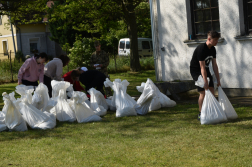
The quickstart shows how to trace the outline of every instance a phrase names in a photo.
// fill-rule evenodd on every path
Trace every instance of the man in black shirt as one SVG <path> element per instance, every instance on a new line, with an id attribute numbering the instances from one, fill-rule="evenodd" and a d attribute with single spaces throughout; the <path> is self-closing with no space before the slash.
<path id="1" fill-rule="evenodd" d="M 103 89 L 104 82 L 106 79 L 106 75 L 101 72 L 96 70 L 92 70 L 84 71 L 79 69 L 75 70 L 72 71 L 71 76 L 72 80 L 75 81 L 80 81 L 86 87 L 86 91 L 87 91 L 91 88 L 96 88 L 96 90 L 100 91 L 104 96 L 105 94 L 105 93 Z"/>
<path id="2" fill-rule="evenodd" d="M 210 73 L 209 66 L 210 62 L 212 61 L 213 68 L 215 75 L 217 79 L 217 86 L 221 86 L 220 81 L 217 63 L 216 62 L 216 50 L 214 46 L 216 46 L 220 37 L 219 33 L 215 31 L 209 31 L 206 43 L 200 44 L 195 50 L 193 54 L 192 59 L 190 63 L 190 71 L 192 78 L 196 81 L 197 81 L 200 74 L 203 78 L 205 83 L 203 88 L 198 87 L 198 91 L 200 94 L 198 102 L 199 106 L 199 112 L 198 119 L 200 119 L 200 115 L 203 102 L 205 95 L 205 90 L 210 90 L 214 95 L 214 86 L 213 79 Z M 209 85 L 208 83 L 207 78 L 208 76 L 210 80 Z"/>

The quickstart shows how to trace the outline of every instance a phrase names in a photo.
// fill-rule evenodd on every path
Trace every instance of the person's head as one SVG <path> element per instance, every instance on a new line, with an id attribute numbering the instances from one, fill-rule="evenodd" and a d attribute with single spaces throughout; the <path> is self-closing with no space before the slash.
<path id="1" fill-rule="evenodd" d="M 62 60 L 63 66 L 64 68 L 67 64 L 68 66 L 69 61 L 70 63 L 70 58 L 68 56 L 64 55 L 61 55 L 57 57 Z"/>
<path id="2" fill-rule="evenodd" d="M 94 48 L 95 46 L 96 51 L 101 51 L 101 45 L 99 41 L 95 41 L 94 44 Z"/>
<path id="3" fill-rule="evenodd" d="M 79 79 L 81 72 L 79 69 L 80 68 L 77 69 L 72 71 L 71 74 L 71 79 L 74 81 L 79 81 Z"/>
<path id="4" fill-rule="evenodd" d="M 215 31 L 209 31 L 207 35 L 209 36 L 207 36 L 207 40 L 208 44 L 210 44 L 212 46 L 216 46 L 218 42 L 218 40 L 220 37 L 220 33 L 219 33 Z"/>
<path id="5" fill-rule="evenodd" d="M 34 54 L 34 56 L 38 64 L 42 64 L 46 62 L 48 59 L 48 57 L 46 53 L 43 52 L 39 54 Z"/>

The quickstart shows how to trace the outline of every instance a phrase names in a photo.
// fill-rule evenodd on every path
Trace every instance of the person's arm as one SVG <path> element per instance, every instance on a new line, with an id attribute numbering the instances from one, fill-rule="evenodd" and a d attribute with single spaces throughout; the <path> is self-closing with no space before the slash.
<path id="1" fill-rule="evenodd" d="M 85 89 L 81 86 L 79 81 L 75 81 L 73 85 L 75 91 L 81 91 Z"/>
<path id="2" fill-rule="evenodd" d="M 41 70 L 41 72 L 39 76 L 39 83 L 43 83 L 44 79 L 44 65 Z"/>
<path id="3" fill-rule="evenodd" d="M 212 63 L 214 72 L 217 80 L 217 85 L 218 87 L 221 86 L 219 74 L 218 67 L 216 60 L 216 58 L 213 58 L 213 59 Z"/>
<path id="4" fill-rule="evenodd" d="M 26 70 L 30 68 L 30 60 L 29 59 L 25 61 L 19 70 L 18 75 L 18 85 L 21 85 L 22 83 L 22 79 L 24 74 Z"/>
<path id="5" fill-rule="evenodd" d="M 205 83 L 204 86 L 204 87 L 207 91 L 209 88 L 207 77 L 207 74 L 205 66 L 205 61 L 199 61 L 200 65 L 201 71 L 202 76 Z"/>

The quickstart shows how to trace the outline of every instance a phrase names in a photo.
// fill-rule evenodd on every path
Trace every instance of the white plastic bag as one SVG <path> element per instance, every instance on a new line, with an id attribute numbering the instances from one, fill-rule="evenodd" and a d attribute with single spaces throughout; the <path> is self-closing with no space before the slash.
<path id="1" fill-rule="evenodd" d="M 149 80 L 148 78 L 146 84 L 143 84 L 142 82 L 141 86 L 145 85 L 144 86 L 144 87 L 141 95 L 137 101 L 137 105 L 135 105 L 135 107 L 137 114 L 142 115 L 144 115 L 148 113 L 150 106 L 151 103 L 153 99 L 156 95 L 151 85 L 150 83 L 149 85 Z"/>
<path id="2" fill-rule="evenodd" d="M 172 107 L 176 106 L 176 102 L 172 100 L 168 97 L 162 93 L 160 91 L 159 93 L 159 100 L 162 107 Z"/>
<path id="3" fill-rule="evenodd" d="M 203 78 L 200 74 L 197 81 L 195 81 L 195 85 L 200 87 L 203 88 L 204 88 L 204 85 L 205 83 Z M 210 80 L 207 76 L 208 83 L 209 85 Z"/>
<path id="4" fill-rule="evenodd" d="M 101 119 L 101 117 L 95 114 L 95 112 L 91 110 L 85 102 L 84 103 L 82 102 L 88 100 L 88 99 L 85 93 L 77 91 L 74 91 L 72 95 L 74 108 L 76 117 L 78 122 L 78 123 L 91 122 L 96 121 L 100 121 Z"/>
<path id="5" fill-rule="evenodd" d="M 135 101 L 130 100 L 129 96 L 126 92 L 126 89 L 128 89 L 124 87 L 129 84 L 124 83 L 124 84 L 117 82 L 113 82 L 115 91 L 116 92 L 115 95 L 116 113 L 116 117 L 130 116 L 134 116 L 137 115 L 136 111 L 134 107 L 136 103 Z M 127 80 L 123 81 L 126 82 L 126 81 Z"/>
<path id="6" fill-rule="evenodd" d="M 49 97 L 48 90 L 47 86 L 42 83 L 40 83 L 34 92 L 34 94 L 32 98 L 32 104 L 38 109 L 43 111 L 47 111 L 45 110 L 48 104 L 50 98 Z"/>
<path id="7" fill-rule="evenodd" d="M 145 85 L 144 81 L 143 83 L 142 81 L 141 86 L 136 86 L 136 89 L 140 92 L 142 93 L 144 89 Z"/>
<path id="8" fill-rule="evenodd" d="M 107 114 L 107 110 L 108 106 L 106 101 L 104 97 L 101 93 L 102 92 L 100 92 L 93 88 L 92 88 L 88 90 L 88 92 L 90 95 L 91 96 L 90 101 L 91 105 L 91 109 L 93 109 L 96 114 L 100 116 L 103 116 Z"/>
<path id="9" fill-rule="evenodd" d="M 50 98 L 48 102 L 46 107 L 45 107 L 44 111 L 49 111 L 54 107 L 56 106 L 58 100 L 58 96 L 57 98 Z"/>
<path id="10" fill-rule="evenodd" d="M 70 99 L 71 98 L 74 91 L 73 84 L 69 84 L 71 85 L 66 89 L 67 93 L 67 95 Z"/>
<path id="11" fill-rule="evenodd" d="M 62 89 L 59 91 L 59 95 L 57 103 L 55 107 L 56 116 L 57 120 L 61 121 L 65 121 L 74 122 L 76 119 L 74 112 L 69 105 L 65 99 L 66 92 Z M 53 112 L 51 111 L 50 111 L 51 113 Z"/>
<path id="12" fill-rule="evenodd" d="M 92 99 L 96 101 L 98 105 L 103 106 L 103 108 L 107 110 L 108 109 L 108 105 L 105 98 L 104 97 L 104 96 L 101 92 L 96 90 L 97 89 L 91 88 L 89 91 L 91 98 L 91 106 L 92 104 Z"/>
<path id="13" fill-rule="evenodd" d="M 59 96 L 59 91 L 62 90 L 63 90 L 64 94 L 64 99 L 67 100 L 67 96 L 66 91 L 67 89 L 70 85 L 70 83 L 65 81 L 59 81 L 53 80 L 51 81 L 52 89 L 52 98 L 55 98 Z"/>
<path id="14" fill-rule="evenodd" d="M 222 108 L 219 103 L 210 91 L 209 89 L 205 91 L 205 96 L 202 107 L 201 111 L 201 115 L 200 118 L 201 124 L 215 124 L 227 121 L 227 118 Z"/>
<path id="15" fill-rule="evenodd" d="M 0 113 L 0 132 L 6 130 L 7 130 L 7 126 L 5 124 L 5 113 L 1 112 Z"/>
<path id="16" fill-rule="evenodd" d="M 56 120 L 55 117 L 53 121 L 49 115 L 50 114 L 46 114 L 39 110 L 35 107 L 32 105 L 28 103 L 28 99 L 24 97 L 22 100 L 21 107 L 21 113 L 23 114 L 22 116 L 29 126 L 33 129 L 51 129 L 55 127 L 56 125 Z"/>
<path id="17" fill-rule="evenodd" d="M 2 95 L 5 99 L 6 100 L 8 105 L 6 109 L 5 121 L 5 125 L 7 126 L 9 130 L 14 131 L 26 131 L 27 129 L 26 123 L 25 122 L 21 115 L 21 114 L 17 109 L 16 107 L 10 99 L 10 97 L 5 91 Z"/>
<path id="18" fill-rule="evenodd" d="M 219 85 L 218 90 L 218 97 L 219 103 L 221 106 L 224 112 L 225 113 L 228 120 L 231 119 L 237 119 L 238 117 L 238 116 L 229 100 L 221 87 Z"/>
<path id="19" fill-rule="evenodd" d="M 111 98 L 111 102 L 109 106 L 110 110 L 112 111 L 116 111 L 116 107 L 115 102 L 116 92 L 114 91 L 115 89 L 113 82 L 111 82 L 107 77 L 105 82 L 104 80 L 104 86 L 107 87 L 111 87 L 114 92 L 113 91 L 113 96 L 109 98 Z M 121 80 L 117 80 L 117 82 L 120 81 L 121 83 Z"/>

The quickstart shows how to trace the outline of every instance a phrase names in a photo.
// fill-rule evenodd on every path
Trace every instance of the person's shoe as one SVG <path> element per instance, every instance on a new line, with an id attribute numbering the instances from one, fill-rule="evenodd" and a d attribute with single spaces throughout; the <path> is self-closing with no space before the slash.
<path id="1" fill-rule="evenodd" d="M 197 120 L 198 119 L 200 121 L 201 112 L 200 114 L 199 112 Z"/>

